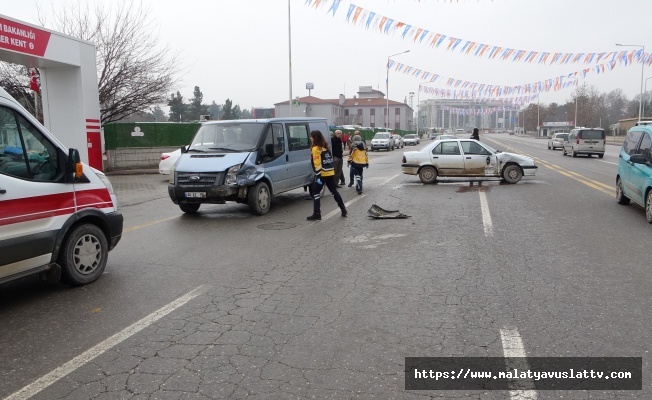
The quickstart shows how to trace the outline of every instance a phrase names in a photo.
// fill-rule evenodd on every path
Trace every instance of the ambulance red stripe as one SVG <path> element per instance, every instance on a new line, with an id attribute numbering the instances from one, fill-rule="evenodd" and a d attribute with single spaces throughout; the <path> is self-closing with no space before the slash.
<path id="1" fill-rule="evenodd" d="M 3 205 L 0 211 L 0 226 L 35 220 L 73 213 L 75 204 L 72 191 L 67 193 L 61 193 L 2 201 Z M 100 209 L 114 206 L 107 189 L 94 189 L 76 192 L 77 205 L 77 209 L 92 208 Z"/>

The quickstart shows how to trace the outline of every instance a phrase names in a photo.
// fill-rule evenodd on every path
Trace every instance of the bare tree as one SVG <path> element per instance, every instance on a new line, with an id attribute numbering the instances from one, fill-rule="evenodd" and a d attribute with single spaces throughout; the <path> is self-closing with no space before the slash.
<path id="1" fill-rule="evenodd" d="M 4 62 L 0 62 L 0 87 L 3 88 L 33 115 L 38 115 L 42 123 L 42 113 L 39 100 L 39 109 L 36 113 L 34 97 L 39 95 L 30 90 L 30 76 L 29 69 L 25 66 Z"/>
<path id="2" fill-rule="evenodd" d="M 117 121 L 134 113 L 146 110 L 152 106 L 166 103 L 166 97 L 176 82 L 179 68 L 175 53 L 166 48 L 159 47 L 150 22 L 147 18 L 148 13 L 141 3 L 135 4 L 133 0 L 124 0 L 113 7 L 105 8 L 105 4 L 116 5 L 111 2 L 97 2 L 93 10 L 78 1 L 55 9 L 53 4 L 48 12 L 39 9 L 39 20 L 42 25 L 74 37 L 95 43 L 97 53 L 98 84 L 101 118 L 103 123 Z"/>

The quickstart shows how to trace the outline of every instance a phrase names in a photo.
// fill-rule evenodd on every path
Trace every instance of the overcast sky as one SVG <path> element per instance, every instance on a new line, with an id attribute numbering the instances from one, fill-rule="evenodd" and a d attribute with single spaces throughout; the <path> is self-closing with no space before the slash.
<path id="1" fill-rule="evenodd" d="M 463 54 L 460 50 L 465 41 L 520 50 L 557 53 L 598 53 L 636 50 L 636 47 L 616 47 L 616 43 L 644 45 L 648 54 L 652 49 L 650 27 L 638 17 L 652 15 L 652 0 L 340 0 L 336 13 L 328 12 L 334 0 L 290 0 L 291 19 L 288 25 L 288 0 L 143 0 L 143 6 L 147 8 L 160 43 L 179 53 L 185 71 L 178 89 L 185 99 L 191 98 L 194 86 L 199 86 L 204 95 L 204 102 L 223 104 L 227 97 L 242 108 L 269 107 L 290 97 L 288 27 L 292 28 L 292 96 L 307 96 L 306 82 L 315 83 L 311 95 L 321 98 L 336 98 L 340 93 L 352 98 L 360 86 L 370 86 L 385 93 L 386 57 L 407 50 L 411 52 L 394 57 L 395 62 L 442 76 L 428 87 L 453 90 L 444 79 L 452 78 L 480 84 L 518 86 L 576 72 L 596 64 L 575 63 L 557 64 L 505 60 Z M 456 51 L 446 50 L 448 41 L 437 48 L 402 37 L 403 29 L 387 34 L 346 17 L 351 4 L 369 12 L 425 30 L 464 40 Z M 603 92 L 619 88 L 631 99 L 641 91 L 641 64 L 625 65 L 619 62 L 614 69 L 600 74 L 590 73 L 581 80 Z M 391 69 L 389 75 L 389 98 L 400 102 L 414 93 L 413 104 L 432 95 L 417 92 L 423 79 Z M 37 25 L 37 7 L 64 7 L 64 0 L 12 1 L 3 1 L 0 14 Z M 571 99 L 573 88 L 540 94 L 541 103 L 564 102 Z M 652 66 L 645 66 L 644 77 L 652 77 Z M 646 87 L 652 88 L 652 79 Z"/>

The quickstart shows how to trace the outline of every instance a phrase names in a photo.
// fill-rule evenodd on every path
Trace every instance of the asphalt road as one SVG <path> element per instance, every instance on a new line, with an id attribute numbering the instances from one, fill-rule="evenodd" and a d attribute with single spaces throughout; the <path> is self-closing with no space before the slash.
<path id="1" fill-rule="evenodd" d="M 403 150 L 370 153 L 370 168 L 365 170 L 364 195 L 358 196 L 352 188 L 341 188 L 350 216 L 342 218 L 332 198 L 322 199 L 322 222 L 306 222 L 312 206 L 302 190 L 277 196 L 268 215 L 253 217 L 244 204 L 202 206 L 198 215 L 185 215 L 167 198 L 165 179 L 157 175 L 111 176 L 126 220 L 122 242 L 110 254 L 106 273 L 96 283 L 80 288 L 44 284 L 33 277 L 0 287 L 0 398 L 69 399 L 210 399 L 214 398 L 459 399 L 585 399 L 652 398 L 649 380 L 650 321 L 649 270 L 650 227 L 640 207 L 616 205 L 614 191 L 618 147 L 610 145 L 604 158 L 568 157 L 546 149 L 545 140 L 503 135 L 484 135 L 481 140 L 496 148 L 528 154 L 538 159 L 539 172 L 515 185 L 448 180 L 423 186 L 416 176 L 401 175 L 400 162 Z M 519 393 L 507 391 L 404 391 L 404 357 L 498 357 L 515 354 L 533 357 L 643 357 L 643 391 L 543 391 Z M 373 203 L 412 216 L 401 220 L 373 220 L 365 215 Z"/>

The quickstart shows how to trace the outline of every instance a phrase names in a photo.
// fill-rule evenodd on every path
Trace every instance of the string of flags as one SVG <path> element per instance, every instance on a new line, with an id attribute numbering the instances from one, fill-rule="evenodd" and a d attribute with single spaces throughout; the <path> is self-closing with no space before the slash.
<path id="1" fill-rule="evenodd" d="M 577 86 L 579 78 L 585 79 L 588 74 L 602 74 L 612 70 L 617 67 L 615 62 L 610 62 L 597 65 L 564 75 L 535 82 L 517 85 L 500 85 L 483 83 L 479 83 L 453 78 L 448 78 L 439 74 L 413 67 L 390 59 L 388 63 L 388 69 L 401 73 L 432 83 L 440 83 L 443 85 L 454 88 L 463 93 L 469 92 L 476 92 L 477 96 L 490 97 L 499 97 L 555 91 L 563 90 L 572 85 Z"/>
<path id="2" fill-rule="evenodd" d="M 643 52 L 643 49 L 628 51 L 612 51 L 571 53 L 515 49 L 504 46 L 473 41 L 436 32 L 385 16 L 352 3 L 339 0 L 305 0 L 304 5 L 319 10 L 326 10 L 327 14 L 344 18 L 345 22 L 354 26 L 385 35 L 400 35 L 403 40 L 436 49 L 441 49 L 466 55 L 517 62 L 543 64 L 594 64 L 602 62 L 620 63 L 626 65 L 643 62 L 648 65 L 652 65 L 652 54 Z M 342 3 L 349 5 L 341 8 Z"/>

